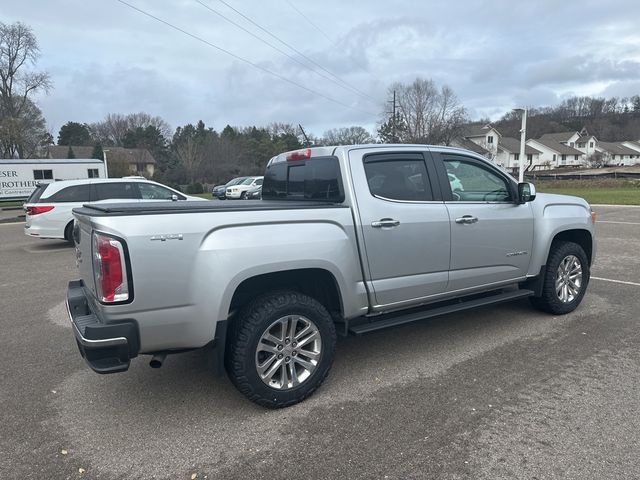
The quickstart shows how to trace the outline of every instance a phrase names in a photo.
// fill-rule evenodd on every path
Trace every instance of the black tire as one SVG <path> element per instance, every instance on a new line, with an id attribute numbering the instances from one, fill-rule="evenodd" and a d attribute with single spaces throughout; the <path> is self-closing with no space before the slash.
<path id="1" fill-rule="evenodd" d="M 64 234 L 64 239 L 69 243 L 74 246 L 75 246 L 75 242 L 73 238 L 73 228 L 74 222 L 72 221 L 65 227 Z"/>
<path id="2" fill-rule="evenodd" d="M 240 198 L 242 200 L 246 200 L 247 198 L 247 194 L 246 192 L 242 192 Z"/>
<path id="3" fill-rule="evenodd" d="M 565 314 L 575 310 L 582 300 L 586 291 L 590 277 L 590 270 L 588 258 L 581 246 L 575 243 L 562 241 L 554 243 L 551 248 L 546 267 L 543 283 L 542 293 L 540 297 L 531 297 L 530 300 L 533 306 L 538 309 L 556 315 Z M 562 301 L 556 291 L 556 281 L 558 273 L 558 269 L 562 261 L 571 256 L 577 257 L 581 265 L 581 283 L 578 292 L 571 301 Z"/>
<path id="4" fill-rule="evenodd" d="M 236 322 L 231 325 L 226 352 L 226 369 L 231 380 L 238 390 L 253 402 L 268 408 L 280 408 L 294 405 L 311 395 L 322 383 L 328 374 L 334 358 L 336 339 L 335 325 L 329 313 L 323 305 L 309 296 L 293 291 L 277 291 L 258 297 L 243 308 Z M 263 381 L 258 372 L 258 343 L 270 326 L 287 316 L 300 316 L 312 322 L 319 332 L 321 347 L 315 370 L 299 385 L 286 389 L 274 388 Z M 292 368 L 297 368 L 291 360 Z"/>

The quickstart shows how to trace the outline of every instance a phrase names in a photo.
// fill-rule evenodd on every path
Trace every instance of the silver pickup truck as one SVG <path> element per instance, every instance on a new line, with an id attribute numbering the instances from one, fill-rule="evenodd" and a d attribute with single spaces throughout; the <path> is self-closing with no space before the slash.
<path id="1" fill-rule="evenodd" d="M 271 159 L 265 171 L 262 201 L 224 202 L 189 202 L 86 205 L 74 210 L 77 263 L 81 279 L 68 284 L 67 305 L 79 349 L 91 368 L 100 373 L 127 371 L 131 359 L 141 354 L 151 355 L 151 367 L 160 367 L 166 355 L 201 348 L 210 349 L 211 358 L 224 365 L 231 380 L 250 400 L 267 407 L 286 407 L 307 398 L 327 377 L 334 355 L 337 334 L 362 334 L 452 312 L 528 297 L 535 307 L 555 315 L 569 313 L 579 305 L 586 290 L 595 253 L 594 215 L 583 198 L 535 193 L 533 184 L 519 183 L 484 158 L 462 149 L 419 145 L 372 145 L 310 148 L 281 154 Z"/>

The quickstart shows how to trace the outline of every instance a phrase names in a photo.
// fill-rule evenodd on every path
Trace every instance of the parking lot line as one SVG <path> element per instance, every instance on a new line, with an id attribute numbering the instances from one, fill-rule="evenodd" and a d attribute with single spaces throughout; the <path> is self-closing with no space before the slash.
<path id="1" fill-rule="evenodd" d="M 637 225 L 640 225 L 640 222 L 635 222 L 615 221 L 610 221 L 598 220 L 597 223 L 617 224 Z"/>
<path id="2" fill-rule="evenodd" d="M 24 226 L 24 222 L 22 221 L 20 222 L 3 223 L 0 223 L 0 226 L 9 225 L 14 225 L 23 224 Z"/>
<path id="3" fill-rule="evenodd" d="M 640 286 L 640 283 L 611 279 L 604 278 L 592 276 L 590 277 L 592 280 L 596 280 L 608 282 L 623 284 L 627 285 Z"/>

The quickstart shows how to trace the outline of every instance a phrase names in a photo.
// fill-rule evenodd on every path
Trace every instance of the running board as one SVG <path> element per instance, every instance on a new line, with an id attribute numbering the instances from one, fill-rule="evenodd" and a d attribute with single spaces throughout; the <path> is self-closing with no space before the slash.
<path id="1" fill-rule="evenodd" d="M 417 311 L 413 311 L 407 314 L 394 314 L 386 315 L 382 318 L 378 317 L 373 317 L 372 321 L 367 323 L 351 326 L 349 332 L 356 335 L 360 335 L 391 327 L 397 326 L 443 315 L 495 304 L 511 301 L 522 298 L 528 297 L 534 294 L 533 290 L 520 289 L 478 298 L 476 297 L 472 299 L 439 307 Z"/>

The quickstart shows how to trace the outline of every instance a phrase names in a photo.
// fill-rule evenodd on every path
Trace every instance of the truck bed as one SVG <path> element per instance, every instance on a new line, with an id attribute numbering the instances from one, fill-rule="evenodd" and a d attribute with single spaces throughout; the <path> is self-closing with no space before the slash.
<path id="1" fill-rule="evenodd" d="M 350 208 L 346 205 L 326 202 L 302 201 L 292 201 L 252 200 L 216 202 L 205 200 L 201 202 L 194 201 L 186 202 L 182 201 L 170 202 L 163 201 L 153 202 L 136 202 L 114 203 L 86 204 L 82 207 L 74 209 L 73 212 L 82 215 L 99 217 L 149 215 L 189 213 L 228 212 L 243 211 L 292 210 L 309 209 Z"/>

